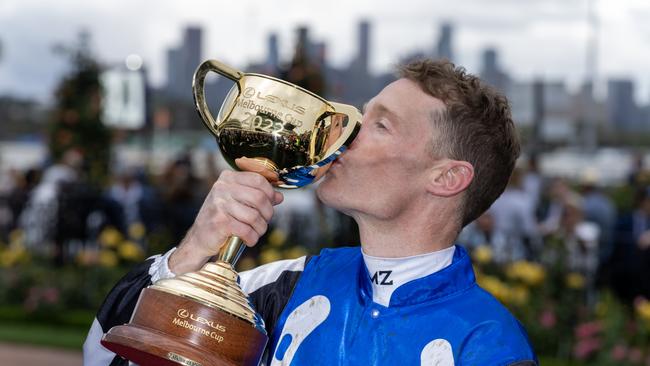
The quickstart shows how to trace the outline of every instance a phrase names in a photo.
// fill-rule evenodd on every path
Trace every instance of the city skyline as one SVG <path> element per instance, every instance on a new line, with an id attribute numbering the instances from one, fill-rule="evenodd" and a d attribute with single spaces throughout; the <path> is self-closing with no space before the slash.
<path id="1" fill-rule="evenodd" d="M 339 67 L 348 65 L 354 58 L 357 45 L 356 27 L 361 19 L 368 19 L 373 27 L 369 68 L 373 73 L 384 72 L 401 58 L 417 51 L 428 53 L 435 49 L 441 23 L 449 22 L 455 26 L 454 45 L 456 61 L 476 74 L 480 72 L 482 52 L 489 47 L 499 49 L 501 66 L 515 79 L 542 77 L 548 80 L 565 80 L 575 90 L 586 74 L 585 58 L 588 36 L 586 0 L 534 0 L 522 5 L 512 0 L 493 0 L 488 8 L 483 2 L 464 0 L 452 5 L 437 1 L 410 0 L 398 7 L 386 2 L 360 1 L 345 7 L 342 1 L 334 1 L 318 13 L 296 8 L 300 3 L 293 1 L 279 1 L 275 10 L 268 4 L 245 1 L 219 12 L 219 7 L 204 1 L 196 1 L 194 9 L 169 2 L 150 8 L 143 4 L 118 1 L 109 5 L 88 4 L 70 0 L 61 1 L 52 9 L 26 1 L 6 0 L 0 7 L 0 40 L 3 52 L 0 61 L 0 93 L 45 100 L 65 69 L 65 62 L 51 53 L 52 44 L 73 42 L 79 29 L 85 26 L 93 35 L 93 47 L 99 59 L 108 63 L 120 63 L 130 54 L 142 55 L 155 87 L 165 84 L 165 51 L 179 44 L 183 27 L 195 25 L 204 28 L 203 58 L 219 58 L 241 68 L 250 62 L 263 62 L 266 55 L 265 43 L 270 32 L 277 34 L 280 60 L 287 62 L 295 42 L 293 31 L 299 25 L 309 25 L 315 37 L 328 44 L 328 62 Z M 638 84 L 636 99 L 647 102 L 650 67 L 642 63 L 650 54 L 643 45 L 649 42 L 650 27 L 643 16 L 650 14 L 650 7 L 637 0 L 620 1 L 616 5 L 602 0 L 595 3 L 600 25 L 598 49 L 598 79 L 601 86 L 610 78 L 631 78 Z M 52 32 L 37 32 L 36 23 Z M 133 14 L 146 14 L 144 21 Z M 323 20 L 333 17 L 338 19 L 328 22 Z"/>

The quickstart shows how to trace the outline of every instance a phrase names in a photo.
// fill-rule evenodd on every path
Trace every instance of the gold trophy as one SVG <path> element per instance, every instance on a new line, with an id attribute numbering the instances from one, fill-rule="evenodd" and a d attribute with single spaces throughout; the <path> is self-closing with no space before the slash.
<path id="1" fill-rule="evenodd" d="M 282 188 L 297 188 L 310 183 L 321 177 L 333 161 L 353 140 L 361 126 L 361 113 L 352 106 L 327 101 L 315 94 L 283 80 L 260 74 L 243 73 L 215 60 L 208 60 L 201 64 L 194 75 L 193 88 L 196 107 L 204 124 L 216 138 L 220 149 L 228 163 L 237 170 L 252 171 L 261 174 L 275 186 Z M 247 296 L 240 288 L 234 266 L 245 246 L 240 238 L 232 235 L 221 248 L 214 262 L 207 263 L 201 270 L 157 282 L 142 291 L 130 323 L 114 327 L 102 337 L 102 345 L 123 357 L 143 366 L 153 365 L 186 366 L 230 365 L 258 365 L 268 340 L 263 321 L 252 306 Z M 204 84 L 206 76 L 211 70 L 236 82 L 226 97 L 216 118 L 211 114 L 205 101 Z"/>

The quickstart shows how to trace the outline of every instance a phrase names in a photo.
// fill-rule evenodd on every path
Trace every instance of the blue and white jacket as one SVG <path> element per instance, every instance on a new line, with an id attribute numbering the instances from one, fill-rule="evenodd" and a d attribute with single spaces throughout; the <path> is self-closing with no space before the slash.
<path id="1" fill-rule="evenodd" d="M 537 360 L 522 326 L 495 298 L 477 285 L 469 256 L 461 246 L 455 246 L 449 254 L 448 261 L 434 272 L 413 278 L 395 273 L 395 268 L 405 268 L 399 262 L 378 271 L 376 263 L 370 264 L 360 247 L 325 249 L 319 255 L 272 263 L 241 274 L 240 284 L 264 319 L 269 341 L 263 363 L 270 366 L 281 365 L 507 365 L 527 366 L 537 365 Z M 100 310 L 84 346 L 84 366 L 127 365 L 126 361 L 100 346 L 101 335 L 115 325 L 128 322 L 140 290 L 159 278 L 173 276 L 166 265 L 168 255 L 150 259 L 119 282 L 111 292 Z"/>

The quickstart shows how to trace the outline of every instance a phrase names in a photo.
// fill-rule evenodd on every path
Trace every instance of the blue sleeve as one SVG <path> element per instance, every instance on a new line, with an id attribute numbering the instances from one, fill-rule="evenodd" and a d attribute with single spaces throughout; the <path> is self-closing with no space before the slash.
<path id="1" fill-rule="evenodd" d="M 517 365 L 520 366 L 537 366 L 538 362 L 532 347 L 524 330 L 515 318 L 498 321 L 485 321 L 475 326 L 470 332 L 461 345 L 458 353 L 461 366 L 480 365 L 511 366 Z"/>

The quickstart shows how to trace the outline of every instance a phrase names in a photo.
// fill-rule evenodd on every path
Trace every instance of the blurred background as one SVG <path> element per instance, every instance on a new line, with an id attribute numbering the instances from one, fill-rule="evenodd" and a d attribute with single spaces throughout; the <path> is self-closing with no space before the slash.
<path id="1" fill-rule="evenodd" d="M 327 2 L 241 0 L 236 3 L 115 0 L 111 2 L 4 0 L 0 3 L 0 354 L 12 364 L 29 364 L 27 357 L 42 357 L 46 364 L 80 364 L 80 348 L 97 309 L 113 284 L 137 262 L 177 245 L 191 224 L 206 194 L 222 169 L 229 169 L 193 107 L 191 81 L 194 70 L 204 59 L 215 58 L 244 71 L 264 73 L 284 78 L 332 100 L 361 106 L 394 79 L 394 65 L 420 57 L 446 58 L 466 68 L 509 97 L 524 151 L 506 192 L 487 213 L 464 229 L 457 242 L 472 251 L 479 282 L 514 312 L 524 324 L 544 365 L 650 365 L 650 66 L 650 4 L 643 0 L 458 0 L 454 2 L 430 0 Z M 356 226 L 350 219 L 320 204 L 311 187 L 286 193 L 267 234 L 238 264 L 240 271 L 275 260 L 319 253 L 320 248 L 359 244 Z M 206 93 L 215 114 L 232 81 L 209 77 Z"/>

